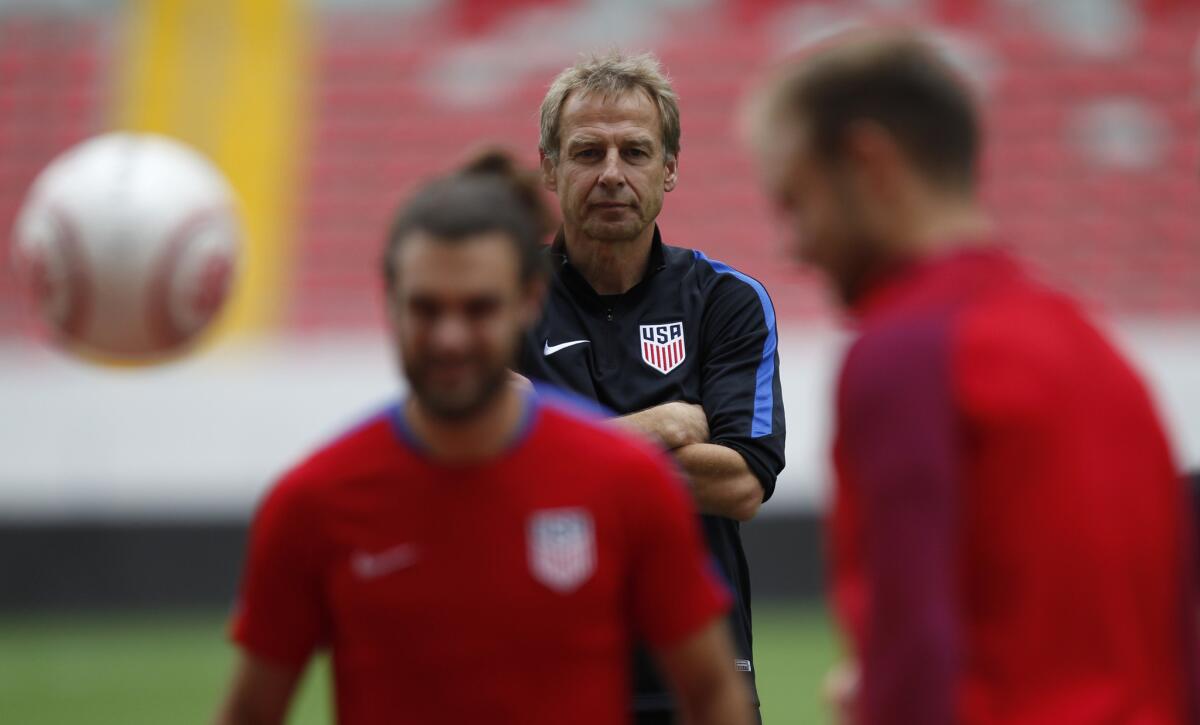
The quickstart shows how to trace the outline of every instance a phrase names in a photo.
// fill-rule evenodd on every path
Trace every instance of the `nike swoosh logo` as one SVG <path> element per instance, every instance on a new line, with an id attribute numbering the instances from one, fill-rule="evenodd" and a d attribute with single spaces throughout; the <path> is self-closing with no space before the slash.
<path id="1" fill-rule="evenodd" d="M 351 563 L 354 571 L 361 579 L 374 579 L 413 565 L 418 559 L 417 548 L 411 544 L 402 544 L 374 554 L 359 551 L 354 554 Z"/>
<path id="2" fill-rule="evenodd" d="M 589 342 L 590 341 L 585 339 L 570 341 L 552 346 L 549 345 L 548 338 L 544 345 L 544 356 L 549 356 L 554 354 L 561 350 L 572 346 Z"/>

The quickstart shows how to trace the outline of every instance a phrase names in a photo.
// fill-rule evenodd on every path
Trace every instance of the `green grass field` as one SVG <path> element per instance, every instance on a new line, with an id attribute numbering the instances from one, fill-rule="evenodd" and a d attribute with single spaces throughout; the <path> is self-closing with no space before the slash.
<path id="1" fill-rule="evenodd" d="M 99 616 L 86 617 L 11 617 L 0 620 L 0 722 L 24 725 L 73 725 L 77 723 L 123 725 L 152 725 L 208 722 L 229 672 L 233 651 L 224 639 L 221 615 Z M 756 609 L 756 655 L 764 721 L 772 725 L 824 722 L 826 718 L 817 693 L 820 679 L 837 654 L 825 613 L 814 607 L 776 607 Z M 311 725 L 331 722 L 327 664 L 323 661 L 310 669 L 290 722 Z"/>

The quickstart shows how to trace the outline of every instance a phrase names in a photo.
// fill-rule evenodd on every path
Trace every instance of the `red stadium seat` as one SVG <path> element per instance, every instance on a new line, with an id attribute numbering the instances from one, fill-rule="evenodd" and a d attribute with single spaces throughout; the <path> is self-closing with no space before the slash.
<path id="1" fill-rule="evenodd" d="M 984 193 L 1023 254 L 1057 280 L 1121 314 L 1192 315 L 1200 314 L 1200 214 L 1200 112 L 1196 103 L 1200 74 L 1193 66 L 1200 12 L 1194 3 L 1154 0 L 1145 3 L 1144 29 L 1130 53 L 1112 58 L 1078 55 L 1029 23 L 1020 4 L 975 0 L 945 0 L 927 5 L 995 55 L 996 77 L 986 101 L 987 151 L 983 166 Z M 437 93 L 434 72 L 452 50 L 487 39 L 530 4 L 523 1 L 498 5 L 444 3 L 407 11 L 326 10 L 319 16 L 306 158 L 303 171 L 293 284 L 285 307 L 288 325 L 303 331 L 378 325 L 376 265 L 384 228 L 403 194 L 420 180 L 447 170 L 480 142 L 501 142 L 534 161 L 538 102 L 551 75 L 574 55 L 566 48 L 557 62 L 533 62 L 513 54 L 512 85 L 479 105 L 458 105 Z M 783 50 L 775 22 L 786 4 L 769 0 L 730 0 L 663 11 L 670 25 L 680 31 L 652 43 L 678 86 L 683 116 L 681 183 L 667 199 L 662 221 L 668 239 L 693 246 L 761 278 L 774 291 L 778 315 L 786 321 L 828 314 L 821 288 L 779 257 L 779 236 L 734 128 L 734 111 L 750 81 Z M 24 188 L 43 164 L 65 146 L 100 129 L 110 59 L 107 36 L 92 21 L 57 17 L 0 19 L 0 228 L 8 229 Z M 1083 145 L 1075 127 L 1080 110 L 1112 97 L 1143 103 L 1165 129 L 1159 163 L 1145 168 L 1112 168 Z M 8 256 L 0 254 L 0 336 L 15 333 L 18 324 Z M 566 0 L 551 0 L 562 10 L 577 6 Z"/>

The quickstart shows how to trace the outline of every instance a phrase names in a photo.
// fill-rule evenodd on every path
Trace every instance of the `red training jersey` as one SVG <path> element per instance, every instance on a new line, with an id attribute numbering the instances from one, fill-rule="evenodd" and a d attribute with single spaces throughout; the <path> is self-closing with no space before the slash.
<path id="1" fill-rule="evenodd" d="M 874 289 L 860 304 L 861 334 L 845 360 L 838 392 L 837 480 L 832 527 L 834 603 L 863 670 L 859 703 L 865 724 L 1035 725 L 1112 724 L 1163 725 L 1196 722 L 1191 689 L 1197 613 L 1189 569 L 1191 558 L 1184 494 L 1156 413 L 1139 377 L 1069 299 L 1032 281 L 1009 256 L 997 250 L 963 250 L 907 267 Z"/>
<path id="2" fill-rule="evenodd" d="M 613 724 L 628 721 L 631 642 L 638 635 L 657 648 L 670 648 L 721 617 L 730 597 L 709 566 L 689 494 L 663 455 L 625 435 L 540 398 L 531 398 L 524 432 L 505 454 L 485 464 L 447 467 L 425 457 L 404 426 L 400 407 L 391 408 L 315 454 L 284 477 L 267 496 L 254 521 L 232 636 L 251 654 L 287 666 L 301 668 L 318 646 L 331 649 L 338 720 L 344 725 L 430 723 Z"/>

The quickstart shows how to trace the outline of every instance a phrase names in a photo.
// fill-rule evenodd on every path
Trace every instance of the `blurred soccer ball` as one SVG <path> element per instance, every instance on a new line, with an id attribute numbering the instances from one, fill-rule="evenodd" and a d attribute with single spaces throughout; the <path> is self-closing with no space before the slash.
<path id="1" fill-rule="evenodd" d="M 221 173 L 200 154 L 179 142 L 157 135 L 114 133 L 89 139 L 61 154 L 34 181 L 14 227 L 14 264 L 22 284 L 51 331 L 67 348 L 87 356 L 128 361 L 147 361 L 181 350 L 213 321 L 228 296 L 237 262 L 240 235 L 233 192 Z"/>

